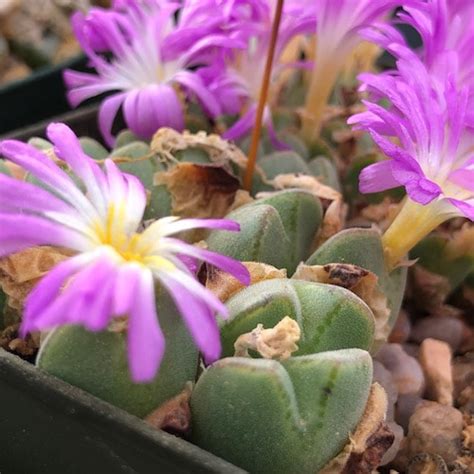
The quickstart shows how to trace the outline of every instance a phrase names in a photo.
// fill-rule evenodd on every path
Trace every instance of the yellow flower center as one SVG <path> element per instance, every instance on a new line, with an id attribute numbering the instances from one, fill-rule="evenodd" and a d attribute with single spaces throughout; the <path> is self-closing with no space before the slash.
<path id="1" fill-rule="evenodd" d="M 135 262 L 147 267 L 151 266 L 168 271 L 173 271 L 176 267 L 173 262 L 162 256 L 152 254 L 153 245 L 150 242 L 143 239 L 143 234 L 135 232 L 131 234 L 127 234 L 125 226 L 126 220 L 125 206 L 122 204 L 118 207 L 111 202 L 105 222 L 96 222 L 93 229 L 101 245 L 106 245 L 110 247 L 126 262 Z"/>

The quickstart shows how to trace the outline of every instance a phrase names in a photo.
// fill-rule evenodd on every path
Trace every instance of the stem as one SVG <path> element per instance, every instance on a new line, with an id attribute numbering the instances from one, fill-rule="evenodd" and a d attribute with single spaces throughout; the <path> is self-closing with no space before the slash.
<path id="1" fill-rule="evenodd" d="M 323 63 L 316 63 L 315 68 L 312 74 L 310 86 L 307 95 L 302 120 L 302 136 L 307 143 L 311 144 L 320 134 L 322 124 L 323 114 L 337 78 L 340 68 L 338 64 L 330 61 Z"/>
<path id="2" fill-rule="evenodd" d="M 266 64 L 261 86 L 255 121 L 255 125 L 252 132 L 250 149 L 249 151 L 247 165 L 244 178 L 244 189 L 250 191 L 257 157 L 258 145 L 261 134 L 263 116 L 268 94 L 273 60 L 278 33 L 280 23 L 281 19 L 284 0 L 278 0 L 275 13 L 272 27 L 271 38 L 267 56 Z"/>
<path id="3" fill-rule="evenodd" d="M 440 224 L 446 220 L 447 216 L 445 215 L 436 208 L 436 203 L 430 204 L 424 206 L 406 198 L 399 213 L 395 219 L 382 237 L 382 241 L 385 253 L 385 259 L 389 270 L 393 269 L 413 247 Z"/>

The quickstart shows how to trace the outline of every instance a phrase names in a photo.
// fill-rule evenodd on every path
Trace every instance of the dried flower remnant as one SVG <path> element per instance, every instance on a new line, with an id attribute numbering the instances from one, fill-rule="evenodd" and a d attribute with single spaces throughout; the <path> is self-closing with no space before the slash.
<path id="1" fill-rule="evenodd" d="M 398 71 L 391 74 L 372 75 L 368 74 L 363 75 L 364 87 L 376 97 L 385 97 L 392 103 L 388 110 L 371 101 L 365 101 L 368 111 L 352 116 L 348 122 L 359 129 L 368 131 L 376 143 L 389 159 L 366 167 L 360 174 L 360 190 L 364 193 L 378 192 L 401 186 L 405 187 L 407 196 L 399 213 L 382 238 L 389 268 L 396 266 L 408 251 L 441 223 L 453 217 L 459 216 L 474 220 L 474 131 L 468 124 L 469 96 L 468 86 L 458 88 L 455 72 L 442 83 L 437 76 L 432 76 L 423 63 L 415 55 L 397 60 Z M 398 138 L 398 144 L 392 141 L 392 137 Z"/>
<path id="2" fill-rule="evenodd" d="M 139 137 L 150 138 L 159 127 L 166 126 L 181 130 L 184 126 L 184 111 L 177 87 L 197 99 L 209 116 L 216 117 L 220 112 L 219 104 L 206 87 L 196 71 L 196 67 L 208 64 L 214 55 L 210 53 L 217 48 L 230 48 L 241 44 L 237 41 L 219 32 L 217 25 L 224 21 L 218 8 L 209 9 L 208 14 L 204 16 L 196 2 L 188 2 L 180 8 L 179 2 L 152 0 L 125 0 L 116 2 L 111 10 L 92 8 L 86 16 L 78 12 L 72 18 L 75 35 L 98 74 L 66 71 L 64 78 L 69 90 L 68 97 L 71 104 L 75 106 L 87 99 L 109 91 L 117 91 L 102 102 L 99 114 L 99 125 L 104 137 L 110 145 L 114 142 L 111 130 L 114 118 L 121 106 L 126 124 Z M 110 53 L 109 58 L 103 53 Z"/>
<path id="3" fill-rule="evenodd" d="M 22 166 L 40 181 L 47 189 L 0 174 L 0 257 L 37 245 L 61 246 L 78 253 L 55 266 L 30 293 L 26 301 L 22 327 L 22 333 L 68 324 L 79 324 L 92 331 L 105 330 L 114 317 L 128 316 L 128 340 L 129 362 L 133 381 L 144 382 L 152 379 L 159 367 L 164 351 L 165 343 L 155 308 L 155 281 L 170 293 L 188 328 L 208 363 L 220 356 L 220 337 L 214 314 L 227 315 L 227 309 L 213 294 L 198 282 L 192 269 L 185 262 L 192 260 L 202 260 L 228 271 L 244 283 L 249 281 L 248 271 L 242 264 L 229 258 L 185 243 L 170 236 L 183 231 L 198 228 L 208 228 L 236 231 L 240 228 L 235 222 L 222 219 L 182 219 L 167 217 L 155 221 L 143 231 L 139 231 L 146 202 L 145 190 L 136 177 L 121 172 L 111 159 L 104 162 L 105 172 L 82 151 L 78 139 L 68 127 L 62 124 L 51 124 L 46 131 L 55 148 L 56 155 L 67 163 L 77 178 L 81 180 L 87 191 L 86 196 L 67 174 L 45 155 L 33 147 L 13 140 L 1 142 L 1 153 L 7 159 Z M 28 199 L 34 193 L 35 201 Z"/>

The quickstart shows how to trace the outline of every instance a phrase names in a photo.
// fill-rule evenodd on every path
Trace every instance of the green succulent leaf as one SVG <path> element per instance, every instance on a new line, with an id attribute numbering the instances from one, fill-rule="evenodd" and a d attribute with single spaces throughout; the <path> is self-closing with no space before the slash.
<path id="1" fill-rule="evenodd" d="M 187 381 L 195 381 L 198 363 L 198 353 L 173 303 L 166 297 L 161 299 L 158 310 L 161 327 L 168 343 L 158 374 L 150 384 L 135 384 L 131 380 L 127 359 L 126 332 L 90 332 L 79 326 L 63 326 L 52 331 L 42 344 L 36 363 L 42 369 L 102 399 L 139 417 L 145 416 L 165 401 L 182 391 Z"/>
<path id="2" fill-rule="evenodd" d="M 298 190 L 286 190 L 242 207 L 228 214 L 227 218 L 235 220 L 241 225 L 240 233 L 212 232 L 207 241 L 210 249 L 235 258 L 242 261 L 257 261 L 269 264 L 279 268 L 286 268 L 291 275 L 295 271 L 296 266 L 308 256 L 312 242 L 322 220 L 322 208 L 319 199 L 307 192 Z"/>
<path id="3" fill-rule="evenodd" d="M 261 359 L 227 358 L 217 362 L 202 374 L 192 394 L 191 403 L 193 428 L 192 441 L 207 450 L 253 473 L 314 474 L 320 469 L 342 449 L 361 418 L 368 398 L 372 377 L 372 362 L 368 353 L 357 348 L 290 358 L 282 362 Z"/>
<path id="4" fill-rule="evenodd" d="M 220 322 L 223 356 L 231 356 L 234 352 L 234 343 L 240 335 L 251 331 L 259 324 L 263 324 L 264 328 L 274 327 L 286 315 L 296 320 L 301 330 L 301 338 L 298 344 L 299 349 L 294 355 L 301 355 L 346 348 L 358 348 L 367 350 L 372 346 L 374 334 L 374 317 L 368 306 L 359 298 L 348 290 L 333 285 L 309 282 L 300 280 L 274 279 L 260 282 L 241 290 L 228 301 L 229 317 Z"/>
<path id="5" fill-rule="evenodd" d="M 311 174 L 316 177 L 320 179 L 322 183 L 327 185 L 340 192 L 341 192 L 341 184 L 340 184 L 338 172 L 334 163 L 332 160 L 324 156 L 320 156 L 313 159 L 308 163 L 308 167 Z"/>
<path id="6" fill-rule="evenodd" d="M 382 292 L 386 295 L 390 314 L 388 324 L 390 328 L 394 325 L 399 313 L 404 293 L 406 283 L 407 269 L 402 267 L 388 273 L 385 263 L 382 242 L 379 233 L 373 229 L 354 228 L 344 230 L 333 236 L 317 249 L 306 262 L 309 265 L 323 265 L 331 263 L 345 263 L 357 265 L 376 274 L 379 279 L 378 283 Z"/>
<path id="7" fill-rule="evenodd" d="M 97 160 L 102 160 L 108 157 L 109 153 L 106 148 L 97 141 L 91 138 L 87 137 L 81 137 L 79 140 L 82 150 L 89 156 Z"/>

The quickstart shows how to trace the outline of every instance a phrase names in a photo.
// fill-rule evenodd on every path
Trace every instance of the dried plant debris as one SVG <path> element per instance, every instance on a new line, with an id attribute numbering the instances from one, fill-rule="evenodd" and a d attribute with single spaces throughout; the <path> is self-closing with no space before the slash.
<path id="1" fill-rule="evenodd" d="M 300 189 L 305 190 L 322 199 L 330 201 L 343 199 L 342 198 L 341 194 L 333 188 L 322 183 L 315 177 L 302 174 L 288 174 L 281 174 L 277 176 L 269 182 L 278 190 L 289 189 Z M 266 193 L 260 193 L 258 197 Z"/>
<path id="2" fill-rule="evenodd" d="M 321 229 L 316 236 L 313 246 L 313 250 L 315 250 L 331 237 L 343 229 L 345 225 L 348 212 L 348 205 L 341 199 L 335 199 L 328 206 L 324 215 Z"/>
<path id="3" fill-rule="evenodd" d="M 199 149 L 205 151 L 208 155 L 211 162 L 218 166 L 228 167 L 230 163 L 234 163 L 240 168 L 245 169 L 247 158 L 243 152 L 235 145 L 223 139 L 218 134 L 208 134 L 203 131 L 196 133 L 190 133 L 188 130 L 181 133 L 169 128 L 163 127 L 156 132 L 151 142 L 151 148 L 153 152 L 157 154 L 160 159 L 166 163 L 176 163 L 176 152 L 188 149 Z"/>
<path id="4" fill-rule="evenodd" d="M 241 282 L 229 274 L 215 267 L 208 267 L 206 277 L 206 287 L 212 291 L 222 302 L 226 302 L 229 298 L 245 287 Z M 287 278 L 286 269 L 278 269 L 272 266 L 258 262 L 242 262 L 249 272 L 251 280 L 250 284 L 254 284 L 260 281 L 278 278 Z"/>
<path id="5" fill-rule="evenodd" d="M 0 259 L 0 286 L 4 292 L 8 297 L 8 305 L 17 310 L 21 310 L 25 299 L 35 284 L 53 267 L 71 255 L 71 251 L 54 247 L 46 246 L 33 247 Z"/>
<path id="6" fill-rule="evenodd" d="M 24 339 L 19 337 L 19 324 L 14 324 L 7 327 L 2 331 L 0 333 L 0 347 L 9 352 L 13 353 L 26 360 L 33 361 L 36 354 L 39 348 L 40 342 L 39 334 L 37 333 L 30 334 Z"/>
<path id="7" fill-rule="evenodd" d="M 372 204 L 367 206 L 361 210 L 360 215 L 373 223 L 377 225 L 380 230 L 385 231 L 393 221 L 398 213 L 400 209 L 399 203 L 394 203 L 391 198 L 385 197 L 381 203 L 376 204 Z"/>
<path id="8" fill-rule="evenodd" d="M 225 216 L 234 202 L 236 194 L 240 186 L 239 180 L 223 168 L 218 166 L 189 163 L 178 163 L 168 171 L 157 173 L 154 178 L 154 185 L 165 185 L 170 193 L 172 201 L 172 214 L 182 217 L 203 218 L 219 218 Z"/>
<path id="9" fill-rule="evenodd" d="M 175 435 L 185 437 L 190 433 L 191 425 L 191 412 L 189 403 L 192 390 L 192 384 L 188 383 L 182 392 L 164 403 L 158 408 L 148 415 L 144 420 L 148 424 L 157 429 L 161 429 Z"/>
<path id="10" fill-rule="evenodd" d="M 292 353 L 298 350 L 297 342 L 299 341 L 301 335 L 301 331 L 297 322 L 288 316 L 286 316 L 272 328 L 264 329 L 262 324 L 258 324 L 251 332 L 240 335 L 234 344 L 235 352 L 234 357 L 249 357 L 249 350 L 255 351 L 264 358 L 283 360 L 288 359 Z"/>
<path id="11" fill-rule="evenodd" d="M 410 461 L 407 470 L 407 474 L 448 474 L 449 471 L 445 462 L 441 456 L 434 454 L 425 453 L 421 453 L 414 456 Z"/>
<path id="12" fill-rule="evenodd" d="M 387 340 L 390 329 L 387 324 L 390 312 L 387 303 L 387 299 L 383 292 L 378 288 L 378 277 L 373 273 L 356 265 L 337 263 L 322 265 L 324 266 L 316 265 L 309 266 L 304 264 L 299 265 L 292 278 L 337 285 L 348 289 L 358 296 L 367 304 L 374 314 L 375 322 L 375 344 L 377 345 Z"/>
<path id="13" fill-rule="evenodd" d="M 355 431 L 350 437 L 349 441 L 340 453 L 323 468 L 318 474 L 333 474 L 337 473 L 346 474 L 366 474 L 371 472 L 380 465 L 382 458 L 393 442 L 394 436 L 385 422 L 385 415 L 387 408 L 387 398 L 383 388 L 375 382 L 372 386 L 364 413 Z"/>

